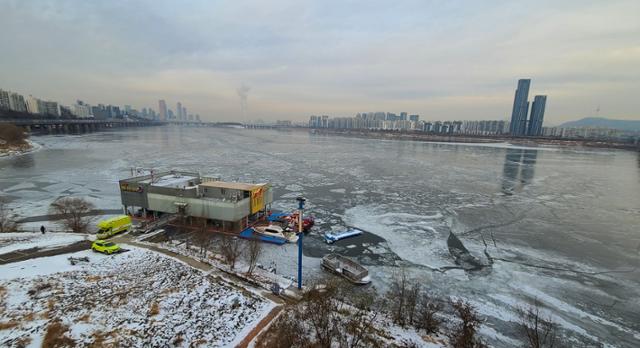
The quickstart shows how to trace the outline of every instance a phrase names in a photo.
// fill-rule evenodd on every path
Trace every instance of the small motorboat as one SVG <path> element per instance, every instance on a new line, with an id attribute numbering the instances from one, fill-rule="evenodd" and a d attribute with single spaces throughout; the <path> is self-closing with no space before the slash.
<path id="1" fill-rule="evenodd" d="M 331 244 L 342 239 L 343 239 L 360 235 L 363 233 L 361 230 L 355 229 L 350 229 L 350 230 L 338 232 L 327 232 L 324 236 L 326 243 Z"/>
<path id="2" fill-rule="evenodd" d="M 298 212 L 288 213 L 279 213 L 273 212 L 268 215 L 267 219 L 271 222 L 277 222 L 285 224 L 293 231 L 298 231 L 297 223 L 298 221 Z M 303 231 L 307 232 L 315 225 L 315 220 L 313 216 L 303 217 Z"/>
<path id="3" fill-rule="evenodd" d="M 255 232 L 262 235 L 271 237 L 284 239 L 288 242 L 293 243 L 297 242 L 298 238 L 296 234 L 292 232 L 284 231 L 282 227 L 274 224 L 272 224 L 265 226 L 256 226 L 253 228 Z"/>
<path id="4" fill-rule="evenodd" d="M 338 254 L 329 254 L 324 256 L 321 263 L 324 268 L 331 272 L 341 276 L 356 284 L 363 285 L 371 282 L 367 269 L 355 261 L 353 260 Z"/>

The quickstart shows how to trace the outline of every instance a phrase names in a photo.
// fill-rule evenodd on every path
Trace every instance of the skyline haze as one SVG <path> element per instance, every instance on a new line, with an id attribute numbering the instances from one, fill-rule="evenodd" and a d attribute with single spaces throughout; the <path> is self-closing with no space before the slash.
<path id="1" fill-rule="evenodd" d="M 313 114 L 348 116 L 370 111 L 407 111 L 424 119 L 458 120 L 509 119 L 513 103 L 513 85 L 519 78 L 535 79 L 535 93 L 550 96 L 544 122 L 553 125 L 591 115 L 623 119 L 639 119 L 635 94 L 640 76 L 640 19 L 639 1 L 585 1 L 518 3 L 497 0 L 489 4 L 468 2 L 412 1 L 391 5 L 387 2 L 225 2 L 187 1 L 179 4 L 161 1 L 121 2 L 87 2 L 65 1 L 8 1 L 0 13 L 1 47 L 0 64 L 1 88 L 71 104 L 78 98 L 91 104 L 104 103 L 156 108 L 160 99 L 189 106 L 189 111 L 211 121 L 232 121 L 289 119 L 302 122 Z M 238 93 L 240 88 L 248 90 L 244 99 Z"/>

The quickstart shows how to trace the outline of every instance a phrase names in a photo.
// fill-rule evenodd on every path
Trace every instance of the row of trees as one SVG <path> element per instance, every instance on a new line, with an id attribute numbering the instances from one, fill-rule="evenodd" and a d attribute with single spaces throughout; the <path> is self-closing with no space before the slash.
<path id="1" fill-rule="evenodd" d="M 201 227 L 195 230 L 188 227 L 184 221 L 180 221 L 181 229 L 185 232 L 191 231 L 186 240 L 188 248 L 190 242 L 195 244 L 199 250 L 200 257 L 206 257 L 207 251 L 211 251 L 218 252 L 229 266 L 230 270 L 235 270 L 238 261 L 244 259 L 248 267 L 246 274 L 251 276 L 257 265 L 258 260 L 262 252 L 262 243 L 258 240 L 253 239 L 249 240 L 242 240 L 235 236 L 226 234 L 214 235 L 207 229 L 206 219 L 199 222 Z"/>
<path id="2" fill-rule="evenodd" d="M 450 346 L 457 348 L 478 348 L 488 346 L 477 335 L 483 321 L 475 309 L 469 302 L 459 299 L 443 300 L 423 291 L 418 283 L 408 278 L 405 272 L 401 271 L 394 279 L 388 291 L 382 295 L 378 295 L 374 289 L 367 290 L 357 289 L 346 283 L 329 280 L 326 286 L 315 286 L 305 293 L 301 302 L 287 307 L 286 311 L 260 340 L 257 347 L 343 347 L 347 348 L 364 347 L 378 347 L 387 346 L 379 339 L 385 335 L 382 327 L 384 323 L 383 317 L 402 327 L 412 327 L 429 335 L 443 333 L 448 337 Z M 556 325 L 548 318 L 541 315 L 540 304 L 536 301 L 533 305 L 519 310 L 521 320 L 519 325 L 526 347 L 537 348 L 557 346 Z M 418 343 L 407 341 L 402 341 L 391 344 L 397 347 L 416 347 Z"/>

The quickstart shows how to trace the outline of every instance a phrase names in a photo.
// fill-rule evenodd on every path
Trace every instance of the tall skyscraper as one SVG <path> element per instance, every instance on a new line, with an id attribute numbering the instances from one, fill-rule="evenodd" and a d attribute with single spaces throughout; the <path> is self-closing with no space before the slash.
<path id="1" fill-rule="evenodd" d="M 527 116 L 529 107 L 528 96 L 531 79 L 520 79 L 515 94 L 514 102 L 511 120 L 510 131 L 511 135 L 516 136 L 521 136 L 526 135 L 527 129 Z"/>
<path id="2" fill-rule="evenodd" d="M 184 115 L 182 113 L 182 106 L 181 102 L 177 102 L 176 107 L 176 115 L 178 120 L 182 120 L 184 117 Z"/>
<path id="3" fill-rule="evenodd" d="M 188 115 L 186 107 L 183 106 L 181 111 L 183 119 L 187 119 L 187 115 Z"/>
<path id="4" fill-rule="evenodd" d="M 159 112 L 160 120 L 163 121 L 167 121 L 168 114 L 167 112 L 167 108 L 165 100 L 159 100 Z"/>
<path id="5" fill-rule="evenodd" d="M 532 104 L 530 118 L 528 126 L 527 135 L 534 136 L 542 136 L 542 126 L 543 122 L 547 95 L 536 95 Z"/>

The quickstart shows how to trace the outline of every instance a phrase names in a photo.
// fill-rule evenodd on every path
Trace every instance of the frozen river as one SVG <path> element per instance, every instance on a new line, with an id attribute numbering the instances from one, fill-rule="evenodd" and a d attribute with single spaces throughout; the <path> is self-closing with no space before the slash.
<path id="1" fill-rule="evenodd" d="M 309 212 L 315 216 L 319 224 L 305 240 L 305 255 L 316 259 L 332 249 L 356 258 L 369 267 L 375 284 L 383 289 L 396 269 L 403 266 L 426 287 L 443 296 L 461 296 L 469 299 L 488 320 L 482 332 L 495 346 L 514 346 L 516 308 L 537 297 L 574 345 L 638 346 L 640 336 L 640 155 L 629 151 L 549 147 L 528 148 L 501 144 L 445 144 L 336 137 L 293 131 L 154 127 L 71 136 L 41 136 L 32 138 L 44 147 L 39 151 L 19 157 L 0 159 L 0 194 L 11 200 L 11 205 L 21 216 L 46 215 L 48 204 L 61 195 L 89 196 L 100 209 L 120 208 L 117 180 L 130 175 L 130 167 L 191 170 L 220 175 L 221 179 L 273 183 L 276 209 L 293 209 L 296 195 L 307 196 Z M 446 242 L 452 231 L 484 267 L 474 272 L 457 268 Z M 341 230 L 350 225 L 368 231 L 362 236 L 326 246 L 318 233 L 329 230 Z"/>

